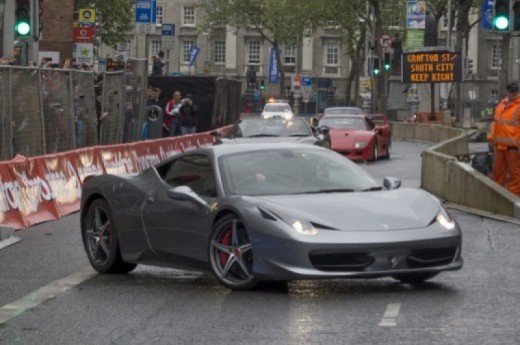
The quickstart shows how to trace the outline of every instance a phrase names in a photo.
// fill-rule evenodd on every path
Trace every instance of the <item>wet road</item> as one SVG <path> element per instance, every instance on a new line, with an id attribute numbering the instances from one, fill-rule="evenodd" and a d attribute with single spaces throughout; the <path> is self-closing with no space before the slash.
<path id="1" fill-rule="evenodd" d="M 461 271 L 443 273 L 430 282 L 418 287 L 409 287 L 391 279 L 304 281 L 263 285 L 258 291 L 233 292 L 221 287 L 210 274 L 140 266 L 130 275 L 98 275 L 90 269 L 82 247 L 77 214 L 16 233 L 23 240 L 0 250 L 0 344 L 226 344 L 520 344 L 519 306 L 520 226 L 460 212 L 452 211 L 462 228 L 464 237 L 463 252 L 465 265 Z M 379 180 L 388 175 L 402 178 L 404 187 L 419 187 L 420 154 L 428 145 L 395 141 L 391 160 L 361 165 Z"/>

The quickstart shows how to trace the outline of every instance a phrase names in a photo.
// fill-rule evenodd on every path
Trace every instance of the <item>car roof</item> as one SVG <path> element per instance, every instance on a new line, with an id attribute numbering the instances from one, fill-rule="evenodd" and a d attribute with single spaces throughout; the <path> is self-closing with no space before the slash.
<path id="1" fill-rule="evenodd" d="M 326 114 L 321 117 L 321 119 L 326 118 L 343 118 L 347 117 L 352 118 L 359 118 L 363 119 L 367 117 L 367 114 L 339 114 L 333 113 L 335 114 Z"/>
<path id="2" fill-rule="evenodd" d="M 364 114 L 365 113 L 361 108 L 355 107 L 329 107 L 324 109 L 324 114 L 328 112 L 326 111 L 333 111 L 337 112 L 340 111 L 344 111 L 350 113 L 353 111 L 354 111 L 360 114 Z"/>
<path id="3" fill-rule="evenodd" d="M 290 105 L 286 102 L 270 102 L 266 103 L 264 107 L 270 105 L 281 105 L 288 106 Z"/>

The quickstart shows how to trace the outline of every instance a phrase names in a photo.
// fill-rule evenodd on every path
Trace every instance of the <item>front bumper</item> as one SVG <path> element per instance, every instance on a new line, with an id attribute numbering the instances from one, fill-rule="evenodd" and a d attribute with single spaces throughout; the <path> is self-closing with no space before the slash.
<path id="1" fill-rule="evenodd" d="M 461 269 L 463 265 L 463 260 L 461 256 L 461 238 L 460 234 L 423 237 L 425 229 L 414 232 L 416 230 L 404 230 L 405 235 L 397 233 L 394 241 L 388 234 L 378 241 L 378 236 L 372 232 L 368 232 L 363 236 L 351 235 L 358 240 L 348 241 L 349 234 L 341 234 L 343 238 L 333 242 L 317 238 L 317 242 L 301 241 L 293 241 L 286 239 L 279 239 L 267 250 L 253 250 L 254 256 L 254 273 L 259 279 L 280 280 L 343 278 L 373 278 L 397 275 L 405 273 L 437 272 Z"/>

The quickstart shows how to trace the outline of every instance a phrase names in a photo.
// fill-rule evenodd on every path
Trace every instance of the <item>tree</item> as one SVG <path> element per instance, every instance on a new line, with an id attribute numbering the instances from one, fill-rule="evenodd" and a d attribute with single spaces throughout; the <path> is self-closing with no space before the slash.
<path id="1" fill-rule="evenodd" d="M 281 50 L 285 47 L 296 47 L 297 49 L 301 46 L 303 38 L 312 36 L 320 19 L 325 0 L 245 0 L 238 1 L 220 0 L 199 0 L 196 5 L 202 12 L 208 30 L 215 29 L 227 26 L 237 31 L 241 30 L 245 31 L 252 30 L 256 32 L 275 49 L 275 54 L 280 76 L 280 95 L 284 95 L 285 83 L 285 76 Z"/>
<path id="2" fill-rule="evenodd" d="M 94 8 L 96 11 L 96 45 L 104 44 L 111 47 L 115 47 L 119 43 L 128 41 L 128 35 L 132 30 L 134 25 L 133 10 L 134 0 L 77 0 L 76 8 Z"/>

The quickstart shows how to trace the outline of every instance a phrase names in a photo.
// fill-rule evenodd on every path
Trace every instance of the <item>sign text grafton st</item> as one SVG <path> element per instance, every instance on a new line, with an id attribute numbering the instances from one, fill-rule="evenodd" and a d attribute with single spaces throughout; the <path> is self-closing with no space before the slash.
<path id="1" fill-rule="evenodd" d="M 435 83 L 458 82 L 462 82 L 462 55 L 459 53 L 455 53 L 444 51 L 439 51 L 435 52 L 425 52 L 407 53 L 403 54 L 402 65 L 402 79 L 403 83 Z"/>

